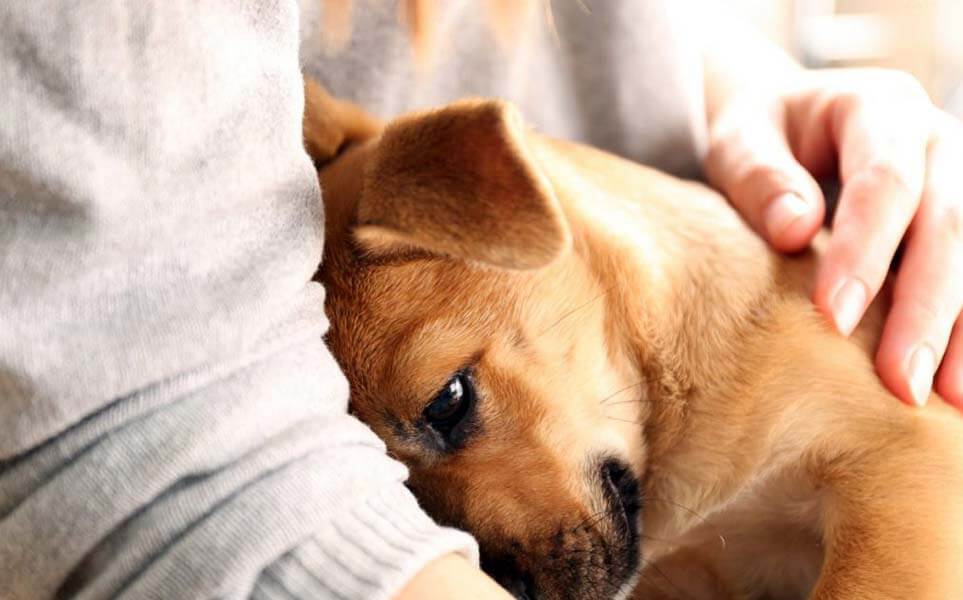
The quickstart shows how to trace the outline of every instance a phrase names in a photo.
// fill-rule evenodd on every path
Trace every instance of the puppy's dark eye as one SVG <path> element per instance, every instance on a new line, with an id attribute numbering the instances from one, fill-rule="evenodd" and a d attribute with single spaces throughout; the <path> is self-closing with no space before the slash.
<path id="1" fill-rule="evenodd" d="M 467 433 L 469 417 L 473 412 L 476 396 L 474 383 L 471 373 L 467 371 L 463 371 L 456 374 L 446 383 L 444 387 L 431 401 L 425 409 L 423 414 L 427 423 L 434 431 L 438 433 L 446 445 L 457 446 L 463 441 Z"/>

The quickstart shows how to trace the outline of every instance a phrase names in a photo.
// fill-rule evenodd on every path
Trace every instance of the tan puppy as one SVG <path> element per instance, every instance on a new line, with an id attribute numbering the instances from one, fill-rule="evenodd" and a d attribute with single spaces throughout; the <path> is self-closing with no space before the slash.
<path id="1" fill-rule="evenodd" d="M 328 341 L 351 382 L 353 412 L 383 437 L 391 453 L 411 467 L 410 486 L 435 519 L 472 531 L 481 544 L 484 568 L 520 598 L 684 598 L 963 599 L 963 419 L 934 396 L 924 410 L 908 409 L 889 395 L 877 379 L 870 360 L 885 307 L 877 303 L 851 341 L 832 332 L 808 299 L 817 253 L 788 258 L 771 253 L 716 192 L 589 148 L 527 132 L 511 107 L 494 101 L 469 101 L 395 120 L 382 133 L 373 121 L 331 105 L 319 89 L 309 84 L 305 134 L 321 171 L 327 238 L 321 271 L 332 326 Z"/>

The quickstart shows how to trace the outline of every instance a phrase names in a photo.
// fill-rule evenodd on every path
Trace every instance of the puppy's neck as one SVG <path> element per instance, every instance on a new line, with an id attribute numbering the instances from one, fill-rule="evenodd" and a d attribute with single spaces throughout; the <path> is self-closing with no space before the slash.
<path id="1" fill-rule="evenodd" d="M 720 395 L 720 387 L 736 380 L 743 367 L 739 352 L 748 332 L 763 325 L 774 297 L 789 293 L 805 296 L 806 272 L 813 261 L 804 259 L 787 271 L 785 264 L 745 224 L 720 196 L 697 184 L 689 184 L 588 148 L 553 141 L 539 145 L 573 231 L 576 252 L 595 274 L 609 301 L 609 309 L 619 326 L 611 332 L 628 348 L 637 349 L 639 368 L 654 376 L 683 402 L 694 393 Z"/>
<path id="2" fill-rule="evenodd" d="M 740 446 L 746 451 L 733 453 L 727 469 L 714 469 L 720 497 L 737 490 L 741 478 L 752 472 L 768 451 L 744 440 L 765 435 L 757 427 L 769 427 L 780 418 L 762 407 L 767 383 L 759 383 L 776 369 L 766 355 L 783 318 L 806 315 L 808 327 L 819 330 L 821 322 L 807 296 L 816 257 L 811 253 L 789 260 L 776 255 L 732 210 L 724 198 L 701 185 L 688 183 L 590 149 L 551 141 L 540 145 L 544 166 L 548 170 L 572 228 L 575 254 L 595 275 L 606 296 L 611 325 L 608 338 L 629 354 L 647 387 L 642 409 L 649 465 L 657 480 L 659 472 L 685 473 L 679 462 L 707 460 L 707 456 L 694 457 L 699 447 L 724 448 Z M 702 475 L 694 474 L 692 482 L 674 481 L 673 486 L 710 489 Z M 764 413 L 773 419 L 765 424 L 745 416 Z"/>

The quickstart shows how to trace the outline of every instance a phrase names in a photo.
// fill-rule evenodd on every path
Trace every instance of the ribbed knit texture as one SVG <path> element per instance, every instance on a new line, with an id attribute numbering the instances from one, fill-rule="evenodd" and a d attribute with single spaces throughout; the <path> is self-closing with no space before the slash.
<path id="1" fill-rule="evenodd" d="M 698 3 L 663 0 L 570 0 L 530 3 L 536 8 L 518 38 L 507 43 L 490 28 L 486 0 L 443 0 L 436 3 L 438 52 L 421 68 L 413 62 L 408 32 L 398 25 L 396 1 L 354 1 L 351 38 L 339 51 L 326 50 L 323 22 L 324 1 L 301 0 L 301 60 L 305 73 L 315 77 L 337 96 L 352 100 L 385 119 L 412 110 L 438 106 L 465 97 L 500 97 L 518 106 L 527 122 L 538 130 L 563 139 L 580 141 L 681 176 L 699 177 L 706 140 L 700 47 L 687 25 Z"/>
<path id="2" fill-rule="evenodd" d="M 476 3 L 440 1 L 440 29 L 451 43 L 432 72 L 416 74 L 392 2 L 355 0 L 353 38 L 339 54 L 327 52 L 320 38 L 320 1 L 270 0 L 105 0 L 88 4 L 50 0 L 0 1 L 0 599 L 334 598 L 351 600 L 391 598 L 427 561 L 453 551 L 477 561 L 477 548 L 470 536 L 432 523 L 403 484 L 407 473 L 369 429 L 346 414 L 348 386 L 324 344 L 323 289 L 310 282 L 322 250 L 323 219 L 315 172 L 301 146 L 302 87 L 299 63 L 335 91 L 385 115 L 466 95 L 499 95 L 518 102 L 528 118 L 548 133 L 579 139 L 686 174 L 695 171 L 700 150 L 698 68 L 659 2 L 623 1 L 555 4 L 558 40 L 542 21 L 524 44 L 499 50 Z"/>
<path id="3" fill-rule="evenodd" d="M 0 364 L 0 599 L 17 600 L 62 596 L 86 599 L 244 598 L 259 580 L 286 582 L 305 597 L 387 598 L 430 559 L 453 550 L 477 561 L 475 542 L 466 534 L 434 526 L 404 487 L 405 468 L 386 457 L 381 441 L 346 413 L 347 385 L 321 340 L 325 327 L 322 289 L 309 281 L 320 258 L 322 219 L 316 175 L 300 144 L 301 79 L 298 67 L 298 10 L 294 2 L 238 0 L 70 3 L 17 0 L 0 4 Z M 311 589 L 288 568 L 292 558 L 298 558 L 328 590 Z"/>
<path id="4" fill-rule="evenodd" d="M 420 509 L 414 501 L 393 488 L 366 499 L 328 523 L 323 531 L 284 556 L 263 573 L 251 596 L 256 599 L 332 598 L 381 600 L 389 597 L 389 591 L 399 589 L 414 570 L 442 551 L 454 552 L 469 546 L 466 534 L 449 529 L 439 536 L 438 528 Z"/>

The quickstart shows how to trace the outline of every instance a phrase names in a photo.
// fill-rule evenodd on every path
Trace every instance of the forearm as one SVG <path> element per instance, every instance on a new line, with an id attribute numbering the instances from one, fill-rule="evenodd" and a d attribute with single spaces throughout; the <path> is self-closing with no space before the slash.
<path id="1" fill-rule="evenodd" d="M 325 354 L 312 344 L 302 344 L 179 398 L 165 398 L 166 388 L 120 402 L 3 469 L 0 478 L 0 578 L 6 599 L 50 597 L 59 589 L 84 598 L 198 598 L 241 593 L 255 583 L 265 599 L 271 586 L 283 586 L 290 598 L 329 597 L 332 589 L 346 599 L 386 598 L 435 557 L 455 551 L 474 561 L 475 546 L 468 535 L 439 527 L 426 517 L 403 484 L 405 469 L 385 456 L 381 442 L 366 428 L 343 413 L 344 386 Z M 151 394 L 165 402 L 152 403 Z"/>

